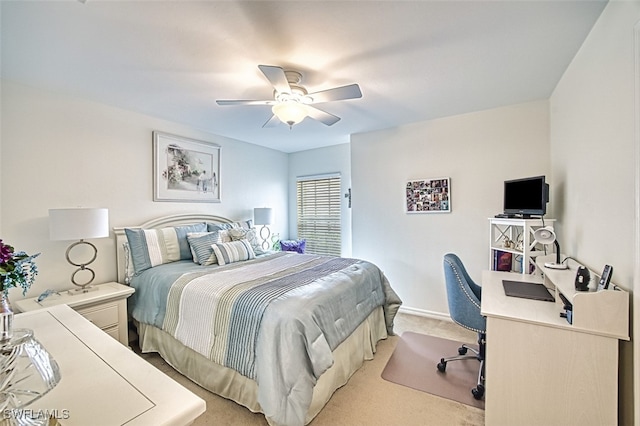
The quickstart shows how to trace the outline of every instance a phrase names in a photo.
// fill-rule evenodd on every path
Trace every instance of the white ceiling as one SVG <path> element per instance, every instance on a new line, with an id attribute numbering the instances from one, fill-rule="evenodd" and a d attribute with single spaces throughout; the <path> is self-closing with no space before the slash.
<path id="1" fill-rule="evenodd" d="M 189 125 L 205 131 L 289 152 L 348 142 L 350 134 L 534 100 L 548 98 L 606 4 L 602 1 L 478 1 L 169 1 L 165 2 L 147 1 L 1 1 L 1 77 L 37 87 L 62 92 Z M 343 119 L 330 128 L 308 118 L 290 130 L 285 124 L 272 128 L 261 128 L 272 115 L 269 106 L 217 106 L 215 99 L 271 99 L 273 90 L 259 70 L 258 64 L 282 66 L 303 72 L 303 83 L 311 92 L 358 82 L 364 97 L 318 105 Z"/>

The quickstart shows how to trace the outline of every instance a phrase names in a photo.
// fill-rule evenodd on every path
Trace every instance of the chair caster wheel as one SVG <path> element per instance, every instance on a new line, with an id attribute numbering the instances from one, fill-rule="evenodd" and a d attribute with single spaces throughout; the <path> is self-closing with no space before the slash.
<path id="1" fill-rule="evenodd" d="M 458 350 L 459 355 L 465 355 L 467 352 L 467 348 L 463 346 L 461 346 Z"/>
<path id="2" fill-rule="evenodd" d="M 444 359 L 440 359 L 442 360 L 437 364 L 437 368 L 439 372 L 445 372 L 447 363 Z"/>
<path id="3" fill-rule="evenodd" d="M 483 385 L 478 385 L 477 387 L 472 389 L 471 392 L 473 396 L 476 400 L 480 400 L 483 398 L 485 389 Z"/>

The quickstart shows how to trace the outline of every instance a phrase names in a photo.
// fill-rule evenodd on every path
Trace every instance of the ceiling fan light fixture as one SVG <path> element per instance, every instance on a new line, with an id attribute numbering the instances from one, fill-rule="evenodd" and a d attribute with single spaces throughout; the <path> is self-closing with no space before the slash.
<path id="1" fill-rule="evenodd" d="M 286 124 L 291 128 L 296 124 L 297 124 L 306 118 L 308 114 L 305 105 L 295 101 L 286 101 L 275 104 L 272 108 L 272 113 L 281 121 Z"/>

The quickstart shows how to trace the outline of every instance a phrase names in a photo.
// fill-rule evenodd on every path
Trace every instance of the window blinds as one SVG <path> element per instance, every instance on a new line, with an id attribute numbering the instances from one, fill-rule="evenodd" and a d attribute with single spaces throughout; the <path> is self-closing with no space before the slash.
<path id="1" fill-rule="evenodd" d="M 297 225 L 298 239 L 306 239 L 306 252 L 314 254 L 341 256 L 341 180 L 339 175 L 323 175 L 298 178 L 297 185 Z"/>

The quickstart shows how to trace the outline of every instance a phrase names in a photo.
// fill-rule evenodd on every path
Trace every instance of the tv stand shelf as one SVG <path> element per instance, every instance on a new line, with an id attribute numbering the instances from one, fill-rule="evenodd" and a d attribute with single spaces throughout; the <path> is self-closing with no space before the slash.
<path id="1" fill-rule="evenodd" d="M 539 270 L 543 273 L 545 286 L 555 291 L 556 303 L 562 312 L 563 302 L 558 293 L 562 294 L 572 305 L 572 328 L 588 333 L 596 334 L 623 340 L 629 340 L 629 293 L 621 289 L 612 283 L 607 290 L 595 291 L 600 276 L 590 270 L 591 279 L 588 291 L 575 291 L 575 279 L 578 266 L 583 266 L 571 259 L 567 260 L 569 269 L 561 270 L 552 269 L 544 267 L 544 263 L 556 261 L 554 256 L 540 256 L 536 260 Z"/>
<path id="2" fill-rule="evenodd" d="M 498 258 L 499 252 L 507 253 L 511 253 L 511 268 L 507 271 L 529 274 L 533 272 L 536 267 L 535 260 L 537 256 L 548 254 L 549 250 L 553 250 L 553 245 L 545 247 L 537 243 L 533 237 L 535 230 L 545 226 L 553 226 L 555 219 L 530 218 L 511 218 L 496 217 L 488 219 L 490 220 L 489 270 L 505 270 L 498 268 Z M 505 246 L 505 238 L 508 238 L 514 245 L 510 247 Z M 520 263 L 516 262 L 518 257 L 520 258 Z"/>

